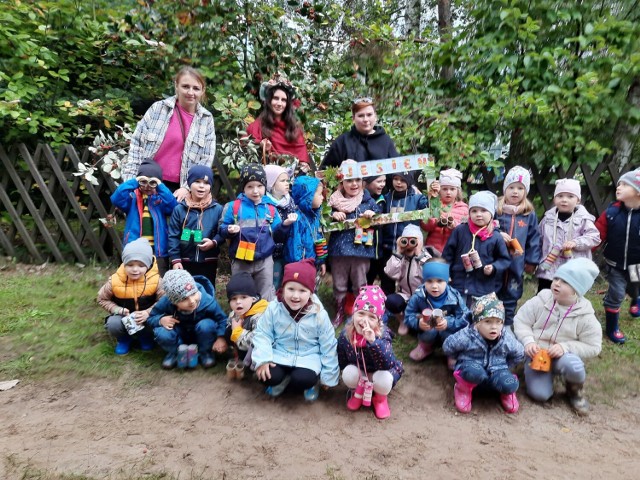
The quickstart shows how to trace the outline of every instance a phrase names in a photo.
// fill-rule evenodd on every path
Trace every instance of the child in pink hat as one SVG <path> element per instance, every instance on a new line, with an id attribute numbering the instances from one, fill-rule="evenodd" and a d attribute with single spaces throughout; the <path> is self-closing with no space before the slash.
<path id="1" fill-rule="evenodd" d="M 402 362 L 397 359 L 393 351 L 390 332 L 382 323 L 385 307 L 386 296 L 379 286 L 364 286 L 360 288 L 359 294 L 354 303 L 354 312 L 352 321 L 347 324 L 338 339 L 338 359 L 343 381 L 352 393 L 347 403 L 347 408 L 355 412 L 362 406 L 372 405 L 377 419 L 384 419 L 390 416 L 387 396 L 400 378 L 404 371 Z"/>

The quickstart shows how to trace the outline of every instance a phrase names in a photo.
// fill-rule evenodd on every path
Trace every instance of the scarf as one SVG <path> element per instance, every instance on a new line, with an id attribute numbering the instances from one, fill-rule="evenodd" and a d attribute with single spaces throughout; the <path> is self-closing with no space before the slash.
<path id="1" fill-rule="evenodd" d="M 524 209 L 524 204 L 516 205 L 512 205 L 504 204 L 502 207 L 502 211 L 504 214 L 511 215 L 516 215 L 521 213 Z"/>
<path id="2" fill-rule="evenodd" d="M 190 192 L 188 193 L 184 200 L 189 209 L 193 208 L 202 210 L 211 204 L 213 200 L 211 193 L 208 193 L 206 197 L 200 202 L 195 202 L 192 197 Z"/>
<path id="3" fill-rule="evenodd" d="M 330 196 L 329 201 L 329 205 L 338 211 L 345 213 L 351 213 L 355 211 L 358 206 L 363 202 L 364 191 L 362 191 L 357 195 L 353 197 L 345 197 L 341 190 L 339 188 Z"/>
<path id="4" fill-rule="evenodd" d="M 470 231 L 474 237 L 479 237 L 481 241 L 484 241 L 491 237 L 493 233 L 493 220 L 491 220 L 489 224 L 484 227 L 479 227 L 470 221 L 468 224 Z"/>

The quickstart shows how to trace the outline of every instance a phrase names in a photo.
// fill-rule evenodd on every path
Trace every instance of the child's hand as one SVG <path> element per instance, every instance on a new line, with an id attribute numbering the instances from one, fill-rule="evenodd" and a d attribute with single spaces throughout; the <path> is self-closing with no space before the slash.
<path id="1" fill-rule="evenodd" d="M 208 238 L 203 238 L 202 242 L 197 245 L 198 249 L 202 250 L 200 251 L 205 251 L 209 250 L 215 246 L 214 241 Z"/>
<path id="2" fill-rule="evenodd" d="M 295 222 L 298 218 L 298 214 L 296 213 L 291 213 L 289 214 L 288 214 L 286 219 L 282 223 L 286 226 L 288 226 Z"/>
<path id="3" fill-rule="evenodd" d="M 226 341 L 224 337 L 218 337 L 214 343 L 212 349 L 213 352 L 219 353 L 223 353 L 227 350 L 228 346 Z"/>
<path id="4" fill-rule="evenodd" d="M 321 264 L 319 268 L 319 273 L 322 277 L 326 275 L 326 264 Z"/>
<path id="5" fill-rule="evenodd" d="M 445 317 L 438 317 L 437 322 L 435 328 L 438 331 L 443 331 L 447 329 L 448 323 Z"/>
<path id="6" fill-rule="evenodd" d="M 428 194 L 429 196 L 434 198 L 438 196 L 440 191 L 440 185 L 439 181 L 435 180 L 430 185 L 428 190 Z"/>
<path id="7" fill-rule="evenodd" d="M 562 245 L 561 249 L 564 250 L 570 250 L 574 249 L 577 245 L 578 244 L 574 241 L 570 240 L 571 241 L 567 241 Z"/>
<path id="8" fill-rule="evenodd" d="M 361 215 L 361 217 L 363 217 L 371 219 L 375 214 L 376 213 L 371 210 L 365 210 Z"/>
<path id="9" fill-rule="evenodd" d="M 528 357 L 532 358 L 540 351 L 540 347 L 534 342 L 532 342 L 524 346 L 525 353 Z"/>
<path id="10" fill-rule="evenodd" d="M 140 311 L 134 312 L 134 317 L 136 324 L 140 325 L 146 322 L 149 316 L 149 312 L 147 310 L 144 310 Z"/>
<path id="11" fill-rule="evenodd" d="M 483 271 L 486 276 L 490 276 L 493 273 L 494 269 L 493 265 L 485 265 Z"/>
<path id="12" fill-rule="evenodd" d="M 129 315 L 130 313 L 129 309 L 122 307 L 119 314 L 124 317 Z"/>
<path id="13" fill-rule="evenodd" d="M 163 316 L 160 320 L 159 324 L 169 330 L 171 330 L 174 328 L 175 324 L 180 323 L 177 319 L 171 316 Z"/>
<path id="14" fill-rule="evenodd" d="M 346 213 L 337 211 L 332 214 L 332 218 L 337 221 L 340 222 L 344 221 L 346 218 Z"/>
<path id="15" fill-rule="evenodd" d="M 362 334 L 366 340 L 370 343 L 374 342 L 376 338 L 374 330 L 369 326 L 367 326 L 362 330 Z"/>
<path id="16" fill-rule="evenodd" d="M 511 236 L 504 232 L 500 232 L 501 235 L 504 240 L 507 244 L 512 241 Z"/>
<path id="17" fill-rule="evenodd" d="M 397 250 L 400 254 L 404 254 L 406 249 L 409 246 L 403 246 L 401 242 L 401 239 L 404 237 L 400 237 L 396 240 Z"/>
<path id="18" fill-rule="evenodd" d="M 549 357 L 554 358 L 559 358 L 563 356 L 565 352 L 564 351 L 563 347 L 559 344 L 555 344 L 548 348 Z"/>
<path id="19" fill-rule="evenodd" d="M 228 226 L 228 233 L 231 234 L 236 234 L 240 232 L 240 226 L 235 224 Z"/>
<path id="20" fill-rule="evenodd" d="M 418 326 L 419 326 L 420 330 L 427 331 L 431 329 L 430 320 L 430 319 L 425 317 L 422 315 L 420 315 L 420 318 Z"/>
<path id="21" fill-rule="evenodd" d="M 265 363 L 256 369 L 256 374 L 257 378 L 261 381 L 267 381 L 265 380 L 271 379 L 270 370 L 271 367 L 275 367 L 277 365 L 274 363 Z"/>

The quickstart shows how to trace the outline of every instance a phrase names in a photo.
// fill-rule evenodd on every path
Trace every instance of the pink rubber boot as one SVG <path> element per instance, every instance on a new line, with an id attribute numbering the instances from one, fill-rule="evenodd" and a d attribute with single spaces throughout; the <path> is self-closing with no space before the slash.
<path id="1" fill-rule="evenodd" d="M 503 408 L 507 414 L 517 413 L 519 409 L 519 403 L 515 392 L 508 394 L 501 394 L 501 403 Z"/>
<path id="2" fill-rule="evenodd" d="M 363 395 L 365 387 L 364 380 L 360 379 L 355 390 L 352 395 L 347 401 L 347 408 L 352 411 L 358 411 L 362 405 L 363 399 Z"/>
<path id="3" fill-rule="evenodd" d="M 472 392 L 476 385 L 464 380 L 460 375 L 459 370 L 456 370 L 453 375 L 456 381 L 454 388 L 454 397 L 457 410 L 462 413 L 470 413 L 472 406 Z"/>
<path id="4" fill-rule="evenodd" d="M 417 346 L 409 353 L 409 357 L 413 360 L 418 362 L 423 360 L 429 356 L 433 351 L 433 347 L 425 342 L 419 341 Z"/>
<path id="5" fill-rule="evenodd" d="M 375 415 L 378 419 L 385 419 L 390 417 L 390 411 L 387 399 L 387 395 L 383 395 L 375 393 L 372 399 L 372 402 Z"/>

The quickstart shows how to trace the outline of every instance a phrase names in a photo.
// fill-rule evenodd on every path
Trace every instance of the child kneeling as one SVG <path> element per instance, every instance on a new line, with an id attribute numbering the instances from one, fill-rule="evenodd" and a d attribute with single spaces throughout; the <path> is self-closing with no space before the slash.
<path id="1" fill-rule="evenodd" d="M 553 375 L 562 375 L 566 382 L 566 389 L 572 408 L 579 414 L 588 414 L 589 404 L 583 394 L 583 387 L 586 377 L 583 359 L 598 356 L 601 350 L 602 330 L 591 303 L 583 295 L 590 289 L 599 273 L 598 267 L 588 258 L 575 258 L 559 267 L 555 274 L 550 290 L 546 289 L 525 303 L 518 311 L 514 320 L 514 330 L 517 337 L 524 346 L 526 356 L 533 361 L 525 363 L 525 382 L 528 395 L 535 400 L 544 402 L 550 399 L 554 393 L 553 384 Z"/>
<path id="2" fill-rule="evenodd" d="M 186 270 L 171 270 L 161 279 L 165 295 L 154 307 L 147 322 L 154 330 L 155 342 L 167 352 L 162 364 L 163 369 L 173 369 L 178 363 L 178 346 L 188 344 L 198 344 L 198 359 L 204 368 L 212 368 L 216 363 L 212 352 L 223 353 L 228 349 L 224 336 L 227 317 L 216 301 L 214 288 L 209 280 L 203 276 L 192 277 Z M 182 363 L 179 367 L 187 367 Z"/>
<path id="3" fill-rule="evenodd" d="M 516 413 L 519 408 L 516 392 L 519 387 L 518 377 L 509 370 L 524 360 L 524 349 L 508 328 L 504 328 L 505 314 L 504 306 L 495 293 L 490 293 L 477 299 L 472 311 L 472 324 L 446 339 L 443 346 L 445 354 L 456 359 L 454 375 L 456 382 L 454 389 L 455 404 L 458 411 L 465 413 L 470 412 L 472 407 L 472 391 L 477 385 L 486 386 L 500 393 L 502 406 L 506 413 Z"/>
<path id="4" fill-rule="evenodd" d="M 330 388 L 337 385 L 339 372 L 335 333 L 327 312 L 314 292 L 316 272 L 312 258 L 285 265 L 282 286 L 277 295 L 277 300 L 271 302 L 258 322 L 253 341 L 252 362 L 258 378 L 267 387 L 266 393 L 275 397 L 280 395 L 287 389 L 304 393 L 304 398 L 308 401 L 315 401 L 319 395 L 319 383 Z"/>
<path id="5" fill-rule="evenodd" d="M 387 397 L 404 372 L 402 362 L 395 357 L 392 347 L 390 330 L 382 323 L 386 298 L 379 286 L 362 286 L 354 304 L 353 320 L 347 324 L 338 341 L 338 354 L 339 366 L 343 369 L 342 378 L 346 386 L 354 391 L 347 403 L 347 409 L 356 411 L 362 406 L 372 405 L 377 418 L 384 419 L 390 416 Z"/>

